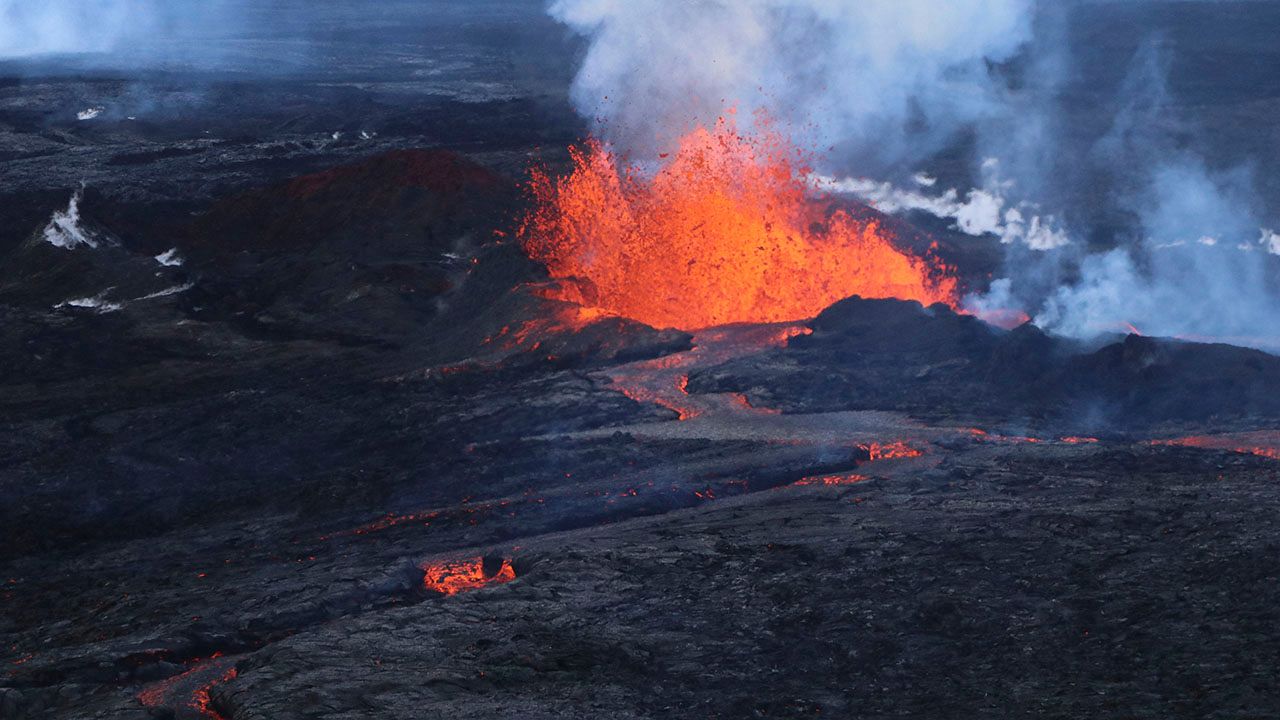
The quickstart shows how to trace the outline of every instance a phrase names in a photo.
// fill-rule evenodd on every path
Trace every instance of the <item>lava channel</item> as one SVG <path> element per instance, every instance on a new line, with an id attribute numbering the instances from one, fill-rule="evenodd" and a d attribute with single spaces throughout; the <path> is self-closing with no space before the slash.
<path id="1" fill-rule="evenodd" d="M 617 390 L 637 402 L 652 403 L 676 412 L 679 420 L 687 420 L 710 413 L 746 413 L 766 415 L 778 414 L 776 410 L 764 407 L 755 407 L 745 395 L 735 393 L 690 395 L 687 389 L 690 371 L 719 364 L 772 347 L 781 347 L 792 337 L 812 332 L 809 328 L 799 325 L 783 324 L 723 326 L 695 332 L 692 349 L 650 360 L 634 362 L 611 370 L 609 376 Z"/>

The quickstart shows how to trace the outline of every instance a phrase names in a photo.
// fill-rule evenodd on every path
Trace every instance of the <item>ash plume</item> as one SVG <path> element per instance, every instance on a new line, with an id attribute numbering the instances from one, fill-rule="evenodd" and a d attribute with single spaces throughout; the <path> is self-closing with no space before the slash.
<path id="1" fill-rule="evenodd" d="M 1116 88 L 1079 88 L 1081 58 L 1100 51 L 1072 35 L 1074 13 L 1104 5 L 1026 0 L 867 0 L 843 3 L 826 0 L 686 1 L 554 0 L 549 13 L 590 42 L 572 90 L 580 113 L 595 120 L 597 134 L 640 159 L 655 157 L 688 130 L 736 107 L 740 121 L 760 109 L 799 146 L 814 152 L 823 189 L 856 195 L 888 212 L 925 212 L 945 219 L 963 234 L 996 236 L 1006 245 L 1006 271 L 967 298 L 970 309 L 1018 309 L 1052 332 L 1081 338 L 1132 327 L 1149 334 L 1215 338 L 1265 347 L 1280 334 L 1276 220 L 1256 191 L 1252 168 L 1221 163 L 1205 147 L 1206 130 L 1180 115 L 1169 89 L 1168 51 L 1156 29 L 1135 28 L 1149 38 L 1117 64 L 1130 68 Z M 1141 0 L 1128 9 L 1165 1 Z"/>

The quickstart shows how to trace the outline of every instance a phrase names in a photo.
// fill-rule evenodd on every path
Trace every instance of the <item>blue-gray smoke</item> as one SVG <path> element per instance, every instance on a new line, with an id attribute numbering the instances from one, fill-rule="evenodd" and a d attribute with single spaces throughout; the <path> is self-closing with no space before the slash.
<path id="1" fill-rule="evenodd" d="M 162 61 L 184 62 L 213 59 L 222 50 L 220 42 L 239 29 L 245 20 L 244 5 L 227 0 L 0 0 L 0 59 L 26 58 L 56 55 L 91 55 L 111 54 L 115 60 L 130 63 Z"/>

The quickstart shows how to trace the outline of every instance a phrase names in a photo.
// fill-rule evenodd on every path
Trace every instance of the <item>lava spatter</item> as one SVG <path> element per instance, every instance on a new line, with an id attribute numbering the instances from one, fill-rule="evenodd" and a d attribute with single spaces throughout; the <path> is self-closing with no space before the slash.
<path id="1" fill-rule="evenodd" d="M 535 169 L 530 187 L 534 202 L 520 229 L 520 240 L 531 257 L 546 264 L 553 277 L 580 282 L 574 295 L 611 312 L 652 325 L 692 330 L 739 322 L 788 322 L 812 317 L 835 301 L 854 295 L 872 298 L 898 298 L 956 305 L 956 281 L 937 259 L 911 256 L 894 246 L 890 232 L 875 220 L 859 219 L 811 192 L 801 154 L 766 124 L 752 137 L 739 133 L 732 118 L 721 118 L 714 127 L 693 129 L 654 173 L 623 161 L 595 139 L 571 151 L 573 170 L 561 179 Z"/>

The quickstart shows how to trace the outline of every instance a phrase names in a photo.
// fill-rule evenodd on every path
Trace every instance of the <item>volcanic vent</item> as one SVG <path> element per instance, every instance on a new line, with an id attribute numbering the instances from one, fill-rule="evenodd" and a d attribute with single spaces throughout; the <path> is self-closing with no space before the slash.
<path id="1" fill-rule="evenodd" d="M 810 191 L 810 173 L 802 154 L 760 117 L 751 136 L 739 131 L 731 115 L 720 118 L 713 128 L 699 127 L 683 137 L 674 152 L 661 156 L 656 168 L 630 162 L 594 139 L 570 150 L 573 167 L 568 175 L 557 179 L 541 169 L 533 173 L 531 188 L 534 201 L 519 230 L 522 244 L 531 257 L 545 263 L 553 276 L 568 281 L 556 291 L 557 298 L 593 306 L 655 326 L 696 329 L 737 322 L 786 322 L 812 317 L 834 302 L 848 296 L 889 297 L 954 305 L 957 281 L 937 258 L 912 256 L 894 246 L 891 234 L 877 220 L 861 218 Z"/>

